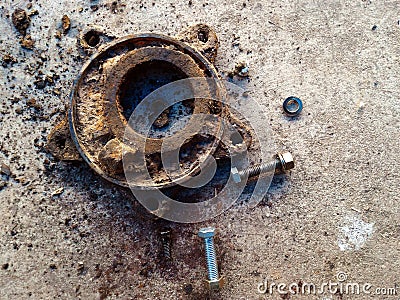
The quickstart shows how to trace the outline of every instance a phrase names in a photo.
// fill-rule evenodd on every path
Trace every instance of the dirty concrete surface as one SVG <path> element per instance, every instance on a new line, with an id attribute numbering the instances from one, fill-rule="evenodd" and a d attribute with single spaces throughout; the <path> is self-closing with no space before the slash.
<path id="1" fill-rule="evenodd" d="M 16 1 L 2 0 L 0 4 L 0 54 L 1 58 L 0 155 L 1 168 L 0 195 L 0 299 L 351 299 L 398 299 L 400 291 L 400 198 L 397 191 L 400 182 L 399 157 L 400 136 L 399 77 L 400 6 L 398 1 L 199 1 Z M 272 128 L 278 148 L 292 151 L 298 165 L 289 175 L 274 179 L 268 194 L 257 207 L 250 209 L 239 202 L 220 216 L 201 224 L 171 224 L 153 217 L 125 190 L 104 181 L 85 164 L 55 161 L 43 148 L 50 131 L 64 116 L 72 83 L 88 57 L 79 48 L 77 42 L 80 32 L 95 24 L 111 36 L 120 37 L 131 33 L 154 32 L 174 36 L 195 23 L 205 23 L 214 27 L 221 42 L 215 64 L 222 77 L 226 78 L 241 60 L 249 64 L 249 80 L 233 77 L 234 82 L 244 87 L 261 103 L 269 117 L 265 122 Z M 257 287 L 265 280 L 288 284 L 339 282 L 344 274 L 348 282 L 369 283 L 371 294 L 351 295 L 341 292 L 314 295 L 280 294 L 275 290 L 272 295 L 260 294 Z M 206 273 L 201 241 L 197 236 L 197 229 L 206 224 L 219 228 L 216 241 L 219 265 L 228 282 L 221 292 L 210 295 L 202 283 Z M 162 261 L 158 229 L 166 224 L 173 229 L 173 262 Z M 304 100 L 304 109 L 300 117 L 291 119 L 284 116 L 281 109 L 282 101 L 291 94 Z M 14 25 L 12 16 L 16 9 L 23 9 L 27 12 L 18 31 Z M 376 295 L 376 287 L 397 289 L 397 296 Z"/>

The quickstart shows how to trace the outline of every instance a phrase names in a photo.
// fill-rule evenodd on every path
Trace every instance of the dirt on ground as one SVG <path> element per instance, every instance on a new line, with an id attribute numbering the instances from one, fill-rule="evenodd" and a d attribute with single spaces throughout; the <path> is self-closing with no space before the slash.
<path id="1" fill-rule="evenodd" d="M 400 146 L 399 63 L 400 18 L 398 1 L 294 1 L 284 2 L 251 0 L 235 1 L 142 1 L 74 1 L 5 1 L 0 4 L 0 271 L 0 299 L 348 299 L 397 299 L 400 292 L 400 198 L 397 191 L 400 181 L 398 150 Z M 296 166 L 291 172 L 274 178 L 268 192 L 259 205 L 250 208 L 246 203 L 252 188 L 247 188 L 240 199 L 226 212 L 208 221 L 197 224 L 182 224 L 165 221 L 149 213 L 133 196 L 131 191 L 105 181 L 83 161 L 61 162 L 46 149 L 48 134 L 66 117 L 72 85 L 84 65 L 101 45 L 117 37 L 146 32 L 177 36 L 192 25 L 201 23 L 213 26 L 220 41 L 215 64 L 221 77 L 247 90 L 248 96 L 258 101 L 268 117 L 253 126 L 260 128 L 270 127 L 277 149 L 290 151 L 296 159 Z M 219 269 L 228 281 L 220 292 L 211 294 L 203 284 L 207 274 L 202 241 L 196 234 L 202 226 L 214 226 L 218 229 L 215 241 Z M 314 294 L 300 292 L 305 283 L 314 283 L 319 286 L 330 282 L 356 283 L 360 286 L 370 285 L 369 291 L 354 295 L 343 289 Z M 291 119 L 282 112 L 282 103 L 289 95 L 303 99 L 304 108 L 300 116 Z M 160 230 L 171 228 L 171 260 L 164 259 Z M 263 294 L 266 278 L 268 283 L 291 285 L 291 290 L 281 293 L 275 288 Z M 192 194 L 190 200 L 200 196 Z"/>

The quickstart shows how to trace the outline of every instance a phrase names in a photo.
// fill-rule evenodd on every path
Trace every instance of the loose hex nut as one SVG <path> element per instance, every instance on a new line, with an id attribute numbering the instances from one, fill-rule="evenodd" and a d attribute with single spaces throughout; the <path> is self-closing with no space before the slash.
<path id="1" fill-rule="evenodd" d="M 287 115 L 292 117 L 297 116 L 300 114 L 303 108 L 303 104 L 301 100 L 299 98 L 291 96 L 286 99 L 285 100 L 283 103 L 283 109 L 284 111 Z"/>

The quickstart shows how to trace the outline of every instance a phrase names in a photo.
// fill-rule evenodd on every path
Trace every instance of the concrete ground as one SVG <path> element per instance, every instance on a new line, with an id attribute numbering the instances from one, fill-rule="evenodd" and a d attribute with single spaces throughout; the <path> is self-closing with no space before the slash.
<path id="1" fill-rule="evenodd" d="M 396 1 L 257 1 L 253 0 L 231 1 L 224 0 L 150 1 L 23 1 L 2 0 L 0 4 L 0 75 L 0 161 L 3 165 L 0 186 L 0 299 L 342 299 L 400 299 L 400 199 L 399 195 L 400 95 L 400 3 Z M 250 209 L 238 203 L 223 214 L 203 224 L 171 224 L 154 218 L 125 190 L 104 181 L 83 163 L 56 162 L 43 149 L 47 135 L 64 114 L 73 80 L 88 57 L 82 54 L 77 45 L 79 32 L 93 25 L 101 27 L 107 34 L 119 37 L 132 33 L 153 32 L 174 35 L 196 23 L 205 23 L 214 27 L 221 42 L 215 64 L 224 79 L 240 60 L 250 65 L 248 90 L 265 108 L 278 148 L 290 150 L 295 156 L 297 165 L 289 175 L 275 179 L 266 198 L 257 207 Z M 221 272 L 227 277 L 227 283 L 220 293 L 209 295 L 202 282 L 206 275 L 201 241 L 196 235 L 198 228 L 206 224 L 218 227 L 217 250 Z M 165 225 L 173 227 L 173 261 L 168 263 L 160 259 L 158 228 Z M 304 110 L 299 118 L 292 120 L 283 115 L 280 104 L 291 94 L 304 100 Z M 19 7 L 32 14 L 30 26 L 19 33 L 13 25 L 12 14 Z M 317 295 L 302 293 L 301 288 L 312 282 L 319 286 L 330 283 L 342 283 L 342 289 L 326 291 Z M 262 295 L 264 279 L 270 283 L 291 285 L 286 295 L 273 288 Z M 64 14 L 71 19 L 71 30 L 56 37 Z M 356 283 L 365 289 L 357 296 L 343 288 L 343 283 Z M 18 40 L 24 35 L 23 45 L 33 50 L 22 48 Z M 244 85 L 243 81 L 235 76 L 234 81 Z"/>

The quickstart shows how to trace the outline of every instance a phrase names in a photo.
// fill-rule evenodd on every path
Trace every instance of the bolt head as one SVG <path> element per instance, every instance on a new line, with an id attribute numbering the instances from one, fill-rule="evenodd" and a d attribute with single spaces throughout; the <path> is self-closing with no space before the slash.
<path id="1" fill-rule="evenodd" d="M 235 183 L 239 183 L 241 182 L 241 178 L 238 170 L 236 167 L 232 167 L 234 168 L 231 168 L 231 174 L 232 178 Z"/>
<path id="2" fill-rule="evenodd" d="M 207 286 L 211 291 L 216 291 L 220 289 L 224 286 L 225 282 L 225 278 L 226 277 L 222 276 L 217 280 L 212 281 L 206 280 Z"/>
<path id="3" fill-rule="evenodd" d="M 210 238 L 214 236 L 215 234 L 215 228 L 213 227 L 208 227 L 204 228 L 201 228 L 198 233 L 198 236 L 202 238 Z"/>
<path id="4" fill-rule="evenodd" d="M 286 171 L 294 168 L 294 159 L 291 153 L 287 152 L 283 152 L 285 153 L 278 154 L 278 156 L 281 162 L 283 171 Z"/>

